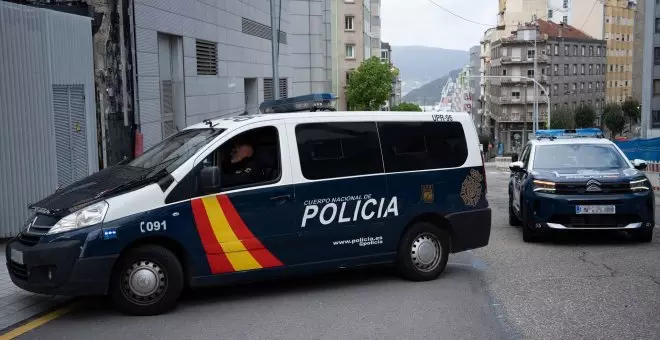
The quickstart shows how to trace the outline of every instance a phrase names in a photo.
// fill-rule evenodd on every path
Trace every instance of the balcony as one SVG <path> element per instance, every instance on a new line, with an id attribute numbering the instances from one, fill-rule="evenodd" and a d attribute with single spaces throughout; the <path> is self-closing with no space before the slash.
<path id="1" fill-rule="evenodd" d="M 507 56 L 501 56 L 500 59 L 501 64 L 533 64 L 534 62 L 534 58 L 515 56 L 517 57 Z M 537 59 L 537 63 L 547 63 L 548 61 L 548 56 L 546 55 L 538 55 Z"/>
<path id="2" fill-rule="evenodd" d="M 532 79 L 522 78 L 522 76 L 511 76 L 508 78 L 502 78 L 501 83 L 504 84 L 512 84 L 529 83 L 533 83 Z M 547 82 L 547 78 L 546 75 L 539 75 L 535 77 L 537 81 L 542 84 Z M 527 77 L 530 78 L 532 77 Z"/>

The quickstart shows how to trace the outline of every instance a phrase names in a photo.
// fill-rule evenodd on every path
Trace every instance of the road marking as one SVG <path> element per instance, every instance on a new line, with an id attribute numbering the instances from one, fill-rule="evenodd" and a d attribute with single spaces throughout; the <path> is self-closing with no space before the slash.
<path id="1" fill-rule="evenodd" d="M 72 311 L 80 306 L 84 303 L 80 302 L 75 302 L 55 310 L 42 316 L 32 320 L 4 334 L 0 334 L 0 340 L 4 340 L 13 339 L 24 334 L 41 326 Z"/>

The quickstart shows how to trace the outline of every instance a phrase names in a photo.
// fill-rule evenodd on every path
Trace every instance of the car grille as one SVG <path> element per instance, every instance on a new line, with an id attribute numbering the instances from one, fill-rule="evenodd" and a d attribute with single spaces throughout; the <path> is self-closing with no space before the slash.
<path id="1" fill-rule="evenodd" d="M 561 224 L 567 227 L 602 227 L 607 228 L 618 227 L 620 228 L 632 223 L 636 223 L 641 221 L 638 215 L 634 214 L 615 214 L 617 215 L 607 214 L 581 215 L 564 214 L 556 214 L 551 217 L 548 222 Z"/>
<path id="2" fill-rule="evenodd" d="M 28 225 L 17 237 L 18 241 L 27 246 L 32 246 L 38 243 L 41 237 L 47 234 L 55 223 L 59 220 L 59 217 L 55 216 L 38 214 L 33 217 L 35 218 L 30 219 Z"/>
<path id="3" fill-rule="evenodd" d="M 19 278 L 25 280 L 27 280 L 28 276 L 27 267 L 24 265 L 22 265 L 12 261 L 8 261 L 8 270 L 13 274 Z"/>
<path id="4" fill-rule="evenodd" d="M 555 187 L 556 189 L 555 193 L 558 194 L 602 194 L 612 194 L 627 193 L 631 192 L 630 188 L 630 184 L 628 182 L 618 183 L 601 183 L 600 185 L 601 191 L 587 191 L 587 187 L 586 182 L 582 183 L 557 183 Z"/>

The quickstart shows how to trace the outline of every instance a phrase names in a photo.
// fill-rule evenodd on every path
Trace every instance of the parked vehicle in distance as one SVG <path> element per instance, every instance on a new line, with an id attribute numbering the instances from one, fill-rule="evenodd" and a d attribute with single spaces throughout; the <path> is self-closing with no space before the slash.
<path id="1" fill-rule="evenodd" d="M 537 130 L 538 139 L 528 142 L 522 152 L 520 159 L 510 164 L 511 174 L 509 182 L 509 224 L 522 226 L 523 240 L 527 242 L 538 241 L 553 230 L 625 230 L 640 242 L 651 242 L 655 223 L 655 197 L 649 180 L 643 171 L 647 164 L 642 160 L 629 161 L 616 144 L 602 137 L 601 129 L 578 129 L 574 130 Z"/>

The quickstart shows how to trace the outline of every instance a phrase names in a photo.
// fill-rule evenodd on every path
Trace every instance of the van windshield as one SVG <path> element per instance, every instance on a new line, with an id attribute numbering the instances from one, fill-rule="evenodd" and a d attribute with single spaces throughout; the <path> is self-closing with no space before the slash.
<path id="1" fill-rule="evenodd" d="M 154 170 L 149 172 L 153 174 L 165 169 L 170 172 L 177 168 L 178 166 L 201 148 L 210 142 L 224 131 L 224 129 L 212 129 L 194 129 L 181 131 L 167 138 L 148 150 L 143 154 L 126 164 L 128 166 L 145 169 Z"/>

